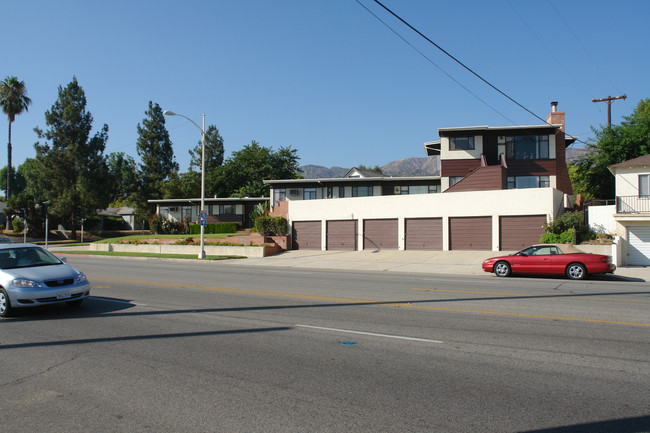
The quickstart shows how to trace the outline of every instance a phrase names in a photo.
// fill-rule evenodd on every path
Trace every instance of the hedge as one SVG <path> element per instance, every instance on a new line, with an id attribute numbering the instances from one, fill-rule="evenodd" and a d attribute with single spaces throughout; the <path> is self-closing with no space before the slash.
<path id="1" fill-rule="evenodd" d="M 204 233 L 209 234 L 237 233 L 238 227 L 238 223 L 209 223 L 205 228 Z M 200 224 L 193 224 L 189 226 L 190 234 L 200 234 Z"/>

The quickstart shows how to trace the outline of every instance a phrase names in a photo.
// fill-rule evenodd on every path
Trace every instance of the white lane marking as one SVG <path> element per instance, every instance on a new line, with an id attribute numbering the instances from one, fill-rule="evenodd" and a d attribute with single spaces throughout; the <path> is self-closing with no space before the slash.
<path id="1" fill-rule="evenodd" d="M 437 340 L 435 340 L 418 338 L 394 335 L 374 333 L 368 332 L 349 330 L 333 328 L 322 327 L 306 325 L 297 324 L 294 326 L 298 327 L 314 329 L 346 333 L 365 335 L 378 337 L 398 339 L 414 341 L 433 343 L 440 344 L 444 342 Z"/>

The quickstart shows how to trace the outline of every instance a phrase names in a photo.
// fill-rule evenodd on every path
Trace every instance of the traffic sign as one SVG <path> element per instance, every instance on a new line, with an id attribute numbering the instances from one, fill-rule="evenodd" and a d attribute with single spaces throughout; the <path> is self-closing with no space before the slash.
<path id="1" fill-rule="evenodd" d="M 207 219 L 207 215 L 208 215 L 207 211 L 201 210 L 200 213 L 200 218 L 201 220 L 205 220 Z"/>

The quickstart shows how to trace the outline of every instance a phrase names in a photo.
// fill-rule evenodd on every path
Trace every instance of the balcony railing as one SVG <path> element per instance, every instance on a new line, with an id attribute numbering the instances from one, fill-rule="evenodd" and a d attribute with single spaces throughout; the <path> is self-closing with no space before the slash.
<path id="1" fill-rule="evenodd" d="M 622 214 L 650 213 L 650 196 L 617 196 L 616 199 L 616 209 L 617 213 Z"/>

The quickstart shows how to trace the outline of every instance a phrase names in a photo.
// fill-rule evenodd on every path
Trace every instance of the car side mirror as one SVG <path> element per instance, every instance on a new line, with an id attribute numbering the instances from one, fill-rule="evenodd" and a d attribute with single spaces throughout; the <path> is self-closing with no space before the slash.
<path id="1" fill-rule="evenodd" d="M 67 260 L 66 257 L 61 257 L 60 260 L 64 263 L 66 263 Z"/>

